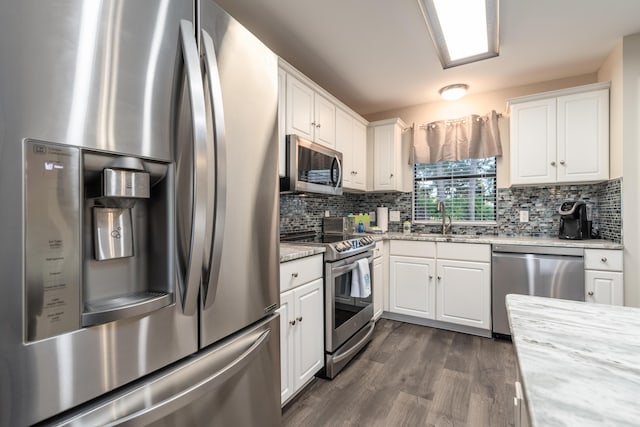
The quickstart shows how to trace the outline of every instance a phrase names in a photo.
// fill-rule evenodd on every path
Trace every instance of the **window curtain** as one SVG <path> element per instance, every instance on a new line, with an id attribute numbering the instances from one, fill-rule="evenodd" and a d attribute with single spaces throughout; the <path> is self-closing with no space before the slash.
<path id="1" fill-rule="evenodd" d="M 445 120 L 433 122 L 420 126 L 426 135 L 426 138 L 422 136 L 422 132 L 415 132 L 417 127 L 413 126 L 413 149 L 410 156 L 410 163 L 432 163 L 444 161 L 487 158 L 502 155 L 502 150 L 498 125 L 498 115 L 494 110 L 485 116 L 471 115 L 455 120 Z"/>

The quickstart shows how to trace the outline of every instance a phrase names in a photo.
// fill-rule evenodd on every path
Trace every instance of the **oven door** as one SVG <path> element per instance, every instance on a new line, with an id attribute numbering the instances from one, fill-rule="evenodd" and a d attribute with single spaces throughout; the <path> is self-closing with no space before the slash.
<path id="1" fill-rule="evenodd" d="M 326 263 L 325 272 L 326 283 L 325 290 L 325 331 L 325 348 L 327 352 L 332 353 L 370 321 L 373 317 L 373 282 L 370 287 L 372 292 L 367 298 L 351 297 L 351 291 L 352 277 L 357 266 L 356 261 L 366 257 L 369 262 L 370 276 L 372 281 L 372 270 L 373 254 L 371 250 L 337 262 Z"/>

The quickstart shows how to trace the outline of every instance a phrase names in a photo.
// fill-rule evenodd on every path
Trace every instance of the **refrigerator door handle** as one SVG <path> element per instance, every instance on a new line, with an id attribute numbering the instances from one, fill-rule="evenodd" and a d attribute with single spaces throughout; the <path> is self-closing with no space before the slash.
<path id="1" fill-rule="evenodd" d="M 193 199 L 190 244 L 190 248 L 185 277 L 182 277 L 182 270 L 178 275 L 178 282 L 182 292 L 183 311 L 187 315 L 195 314 L 197 307 L 201 275 L 201 262 L 204 244 L 202 237 L 204 233 L 206 222 L 206 207 L 207 197 L 206 190 L 207 172 L 206 163 L 207 143 L 206 110 L 199 63 L 199 56 L 195 39 L 193 26 L 190 21 L 180 20 L 180 48 L 186 76 L 191 112 L 193 137 Z"/>
<path id="2" fill-rule="evenodd" d="M 210 390 L 215 388 L 223 384 L 233 376 L 244 369 L 254 358 L 268 341 L 271 333 L 271 329 L 266 329 L 250 347 L 225 367 L 212 375 L 184 390 L 146 409 L 133 413 L 118 420 L 111 424 L 122 426 L 145 426 L 163 418 L 173 413 L 192 402 Z"/>
<path id="3" fill-rule="evenodd" d="M 157 376 L 157 378 L 131 391 L 124 391 L 116 398 L 89 408 L 84 412 L 50 423 L 58 427 L 68 427 L 90 425 L 119 426 L 146 426 L 167 417 L 228 382 L 232 377 L 245 370 L 262 351 L 270 340 L 272 328 L 254 330 L 246 336 L 198 360 L 176 371 Z M 221 367 L 216 367 L 224 360 L 230 360 Z"/>
<path id="4" fill-rule="evenodd" d="M 213 191 L 210 190 L 209 198 L 215 202 L 208 204 L 208 208 L 215 212 L 207 212 L 207 221 L 213 221 L 212 233 L 206 237 L 208 246 L 205 250 L 209 255 L 205 262 L 203 274 L 203 301 L 205 309 L 212 305 L 216 296 L 222 254 L 223 232 L 225 224 L 227 180 L 225 120 L 222 99 L 222 91 L 216 53 L 212 37 L 202 29 L 201 38 L 204 53 L 203 57 L 204 73 L 206 77 L 205 84 L 208 89 L 208 101 L 212 110 L 213 128 L 212 140 L 209 146 L 215 153 L 215 165 Z"/>

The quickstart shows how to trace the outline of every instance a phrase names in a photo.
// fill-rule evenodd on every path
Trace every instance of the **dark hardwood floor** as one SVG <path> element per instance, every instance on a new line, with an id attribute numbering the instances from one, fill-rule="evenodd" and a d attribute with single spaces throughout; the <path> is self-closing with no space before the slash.
<path id="1" fill-rule="evenodd" d="M 381 319 L 376 326 L 372 342 L 332 381 L 318 378 L 292 402 L 285 407 L 283 413 L 283 426 L 442 426 L 497 427 L 513 425 L 513 404 L 515 373 L 515 357 L 511 342 L 485 338 L 394 321 Z"/>

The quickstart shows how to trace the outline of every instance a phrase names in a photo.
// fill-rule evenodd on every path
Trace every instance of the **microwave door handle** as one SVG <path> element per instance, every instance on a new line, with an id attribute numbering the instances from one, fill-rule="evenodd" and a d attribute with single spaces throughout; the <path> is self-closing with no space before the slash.
<path id="1" fill-rule="evenodd" d="M 334 159 L 332 163 L 332 167 L 331 172 L 333 172 L 333 164 L 334 162 L 337 166 L 338 172 L 338 177 L 337 181 L 333 181 L 333 173 L 331 173 L 331 179 L 333 184 L 334 182 L 334 188 L 339 188 L 342 181 L 342 168 L 340 160 L 338 156 L 334 156 Z"/>
<path id="2" fill-rule="evenodd" d="M 201 261 L 203 254 L 203 241 L 201 237 L 203 235 L 206 223 L 206 190 L 207 170 L 205 161 L 207 136 L 206 121 L 206 113 L 200 68 L 198 51 L 195 39 L 193 26 L 190 21 L 180 20 L 180 37 L 178 63 L 176 69 L 178 77 L 185 71 L 191 114 L 191 120 L 193 136 L 193 169 L 192 173 L 193 185 L 192 209 L 191 214 L 190 249 L 185 273 L 183 278 L 181 270 L 178 275 L 178 281 L 182 294 L 182 300 L 183 312 L 187 315 L 193 315 L 196 311 L 198 303 L 198 293 L 200 286 L 201 274 Z"/>
<path id="3" fill-rule="evenodd" d="M 203 300 L 205 309 L 212 305 L 216 297 L 222 254 L 223 233 L 225 224 L 227 181 L 227 176 L 225 120 L 222 99 L 222 90 L 215 48 L 212 38 L 206 31 L 202 30 L 201 37 L 203 48 L 203 56 L 204 70 L 208 87 L 208 101 L 211 107 L 213 118 L 213 138 L 208 147 L 214 151 L 215 157 L 213 176 L 215 177 L 208 196 L 214 203 L 208 203 L 207 219 L 213 222 L 213 227 L 208 227 L 212 231 L 212 235 L 205 236 L 209 250 L 209 258 L 204 260 L 203 285 Z"/>

